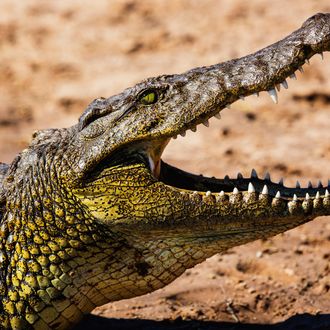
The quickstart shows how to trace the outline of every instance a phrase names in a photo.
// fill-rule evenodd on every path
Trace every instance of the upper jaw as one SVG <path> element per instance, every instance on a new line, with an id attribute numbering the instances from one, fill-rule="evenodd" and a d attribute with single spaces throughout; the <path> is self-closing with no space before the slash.
<path id="1" fill-rule="evenodd" d="M 314 54 L 319 54 L 323 57 L 322 52 L 330 50 L 330 14 L 317 14 L 306 21 L 303 26 L 282 40 L 255 53 L 247 56 L 207 67 L 196 68 L 182 74 L 171 77 L 172 81 L 186 81 L 181 88 L 182 99 L 186 104 L 193 105 L 193 109 L 186 109 L 177 107 L 177 111 L 186 113 L 181 118 L 178 128 L 171 136 L 184 135 L 187 130 L 195 131 L 197 125 L 202 124 L 208 125 L 208 119 L 214 116 L 219 118 L 219 112 L 237 100 L 253 94 L 259 95 L 263 91 L 267 92 L 275 103 L 278 103 L 277 91 L 288 88 L 287 78 L 296 79 L 295 71 L 303 71 L 302 67 Z"/>

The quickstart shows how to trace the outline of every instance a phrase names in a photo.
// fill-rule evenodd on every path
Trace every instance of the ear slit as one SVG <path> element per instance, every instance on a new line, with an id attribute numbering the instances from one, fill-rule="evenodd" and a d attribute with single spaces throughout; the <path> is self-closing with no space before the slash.
<path id="1" fill-rule="evenodd" d="M 80 131 L 84 129 L 86 127 L 91 123 L 96 120 L 107 115 L 111 112 L 112 112 L 112 108 L 107 99 L 105 98 L 99 98 L 94 100 L 94 101 L 90 103 L 82 115 L 79 119 L 79 125 L 78 123 L 79 131 Z"/>

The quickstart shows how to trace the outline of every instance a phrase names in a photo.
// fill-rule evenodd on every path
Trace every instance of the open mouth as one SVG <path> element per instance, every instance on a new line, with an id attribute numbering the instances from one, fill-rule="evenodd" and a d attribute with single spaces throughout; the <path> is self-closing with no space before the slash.
<path id="1" fill-rule="evenodd" d="M 155 178 L 167 185 L 187 193 L 202 195 L 220 196 L 244 192 L 268 195 L 273 198 L 279 198 L 291 200 L 302 199 L 300 200 L 317 199 L 321 195 L 329 196 L 330 184 L 323 186 L 321 181 L 314 187 L 310 181 L 307 187 L 302 188 L 298 181 L 295 187 L 288 187 L 284 186 L 282 178 L 279 182 L 273 182 L 268 172 L 263 178 L 259 178 L 255 170 L 251 170 L 251 177 L 244 177 L 239 172 L 236 178 L 225 177 L 220 179 L 212 177 L 213 178 L 192 174 L 174 167 L 162 161 L 161 158 L 162 153 L 170 139 L 166 139 L 161 145 L 156 148 L 149 149 L 148 153 L 149 166 L 152 173 Z M 277 93 L 282 89 L 288 89 L 288 84 L 285 79 L 281 84 L 276 84 L 274 88 L 268 91 L 269 94 L 274 103 L 278 103 L 278 97 Z M 208 118 L 201 120 L 196 120 L 189 129 L 195 132 L 197 125 L 201 123 L 208 127 Z M 213 115 L 220 120 L 220 110 Z M 296 79 L 295 73 L 288 75 L 292 79 Z M 185 131 L 177 133 L 185 137 Z M 299 66 L 298 70 L 303 73 L 303 68 Z M 245 99 L 242 95 L 239 99 Z M 176 139 L 177 135 L 175 135 L 172 138 Z M 305 63 L 310 63 L 307 59 Z M 256 93 L 258 97 L 260 93 Z M 323 60 L 323 54 L 321 53 L 322 58 Z M 226 106 L 229 108 L 230 104 Z"/>

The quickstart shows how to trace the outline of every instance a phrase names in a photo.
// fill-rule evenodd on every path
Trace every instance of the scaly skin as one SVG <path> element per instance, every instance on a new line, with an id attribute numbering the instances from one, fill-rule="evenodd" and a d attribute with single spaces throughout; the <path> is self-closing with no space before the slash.
<path id="1" fill-rule="evenodd" d="M 65 129 L 44 130 L 36 133 L 30 146 L 19 155 L 10 166 L 0 165 L 0 326 L 7 329 L 66 329 L 71 327 L 95 307 L 111 301 L 141 295 L 165 286 L 189 268 L 218 252 L 251 241 L 272 236 L 311 220 L 318 216 L 330 214 L 330 198 L 326 187 L 288 188 L 264 178 L 213 179 L 197 176 L 181 171 L 161 162 L 160 157 L 169 139 L 205 121 L 242 96 L 273 88 L 300 67 L 314 54 L 330 50 L 330 14 L 318 14 L 306 21 L 300 29 L 281 41 L 249 56 L 208 67 L 194 69 L 183 74 L 150 78 L 108 99 L 96 99 L 86 110 L 76 126 Z"/>

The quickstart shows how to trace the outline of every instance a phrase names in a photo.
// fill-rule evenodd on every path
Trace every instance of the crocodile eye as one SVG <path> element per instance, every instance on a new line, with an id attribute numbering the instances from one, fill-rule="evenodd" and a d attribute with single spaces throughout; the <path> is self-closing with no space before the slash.
<path id="1" fill-rule="evenodd" d="M 156 91 L 145 91 L 140 97 L 140 102 L 145 105 L 150 105 L 156 103 L 158 100 L 158 96 Z"/>

